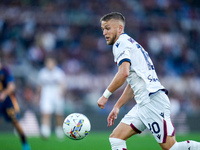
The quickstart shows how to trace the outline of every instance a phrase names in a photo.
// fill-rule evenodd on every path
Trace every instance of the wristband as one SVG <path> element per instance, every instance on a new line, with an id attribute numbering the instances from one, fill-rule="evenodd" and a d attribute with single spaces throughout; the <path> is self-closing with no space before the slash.
<path id="1" fill-rule="evenodd" d="M 109 98 L 112 94 L 107 88 L 104 93 L 103 92 L 103 96 L 106 98 Z"/>

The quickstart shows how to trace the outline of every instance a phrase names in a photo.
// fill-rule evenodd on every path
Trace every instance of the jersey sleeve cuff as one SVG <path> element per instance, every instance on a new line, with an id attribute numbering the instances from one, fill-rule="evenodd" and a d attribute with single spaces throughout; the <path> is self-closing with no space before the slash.
<path id="1" fill-rule="evenodd" d="M 122 59 L 118 64 L 119 67 L 124 61 L 125 63 L 125 61 L 130 63 L 131 65 L 131 63 L 130 59 L 126 58 L 124 59 Z"/>

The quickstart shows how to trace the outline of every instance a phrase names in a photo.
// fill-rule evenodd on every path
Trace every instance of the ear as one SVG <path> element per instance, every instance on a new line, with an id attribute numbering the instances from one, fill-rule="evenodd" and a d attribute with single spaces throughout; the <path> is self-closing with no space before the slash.
<path id="1" fill-rule="evenodd" d="M 124 32 L 124 28 L 123 25 L 120 24 L 119 27 L 119 32 L 120 34 Z"/>

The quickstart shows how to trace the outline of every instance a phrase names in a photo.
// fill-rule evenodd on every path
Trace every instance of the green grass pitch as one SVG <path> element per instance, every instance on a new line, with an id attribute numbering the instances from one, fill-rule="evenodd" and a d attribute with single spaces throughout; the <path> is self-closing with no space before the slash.
<path id="1" fill-rule="evenodd" d="M 110 145 L 108 139 L 110 133 L 106 132 L 91 132 L 85 139 L 79 140 L 72 140 L 67 138 L 67 137 L 61 141 L 59 141 L 53 134 L 48 140 L 44 140 L 39 137 L 29 137 L 28 140 L 31 146 L 31 150 L 110 150 Z M 144 134 L 146 135 L 138 135 L 134 136 L 127 140 L 127 148 L 130 150 L 134 149 L 145 150 L 160 150 L 159 146 L 152 135 L 148 134 Z M 11 133 L 0 133 L 0 150 L 21 150 L 21 147 L 20 142 L 18 137 Z M 180 135 L 176 136 L 177 141 L 190 140 L 188 139 L 193 140 L 200 141 L 200 133 L 192 133 L 194 134 L 190 134 Z"/>

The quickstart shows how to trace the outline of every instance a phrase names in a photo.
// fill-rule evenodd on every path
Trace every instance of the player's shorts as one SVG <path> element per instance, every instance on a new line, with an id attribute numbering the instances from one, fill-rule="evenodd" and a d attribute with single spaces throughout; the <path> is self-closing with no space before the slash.
<path id="1" fill-rule="evenodd" d="M 13 101 L 10 97 L 6 97 L 6 99 L 2 102 L 0 102 L 0 116 L 5 117 L 3 118 L 7 121 L 12 121 L 10 120 L 14 121 L 18 119 L 19 119 L 19 107 L 15 98 L 13 96 Z"/>
<path id="2" fill-rule="evenodd" d="M 43 97 L 40 102 L 40 109 L 42 113 L 50 114 L 54 113 L 58 115 L 63 115 L 64 113 L 64 107 L 65 105 L 64 100 L 63 98 L 53 97 Z"/>
<path id="3" fill-rule="evenodd" d="M 137 104 L 127 113 L 121 121 L 122 122 L 131 126 L 136 132 L 140 133 L 146 129 L 147 128 L 150 130 L 158 143 L 166 143 L 167 136 L 174 136 L 175 134 L 175 129 L 170 119 L 170 102 L 167 95 L 162 91 L 158 91 L 150 96 L 151 102 L 146 104 L 142 106 L 140 106 Z"/>

